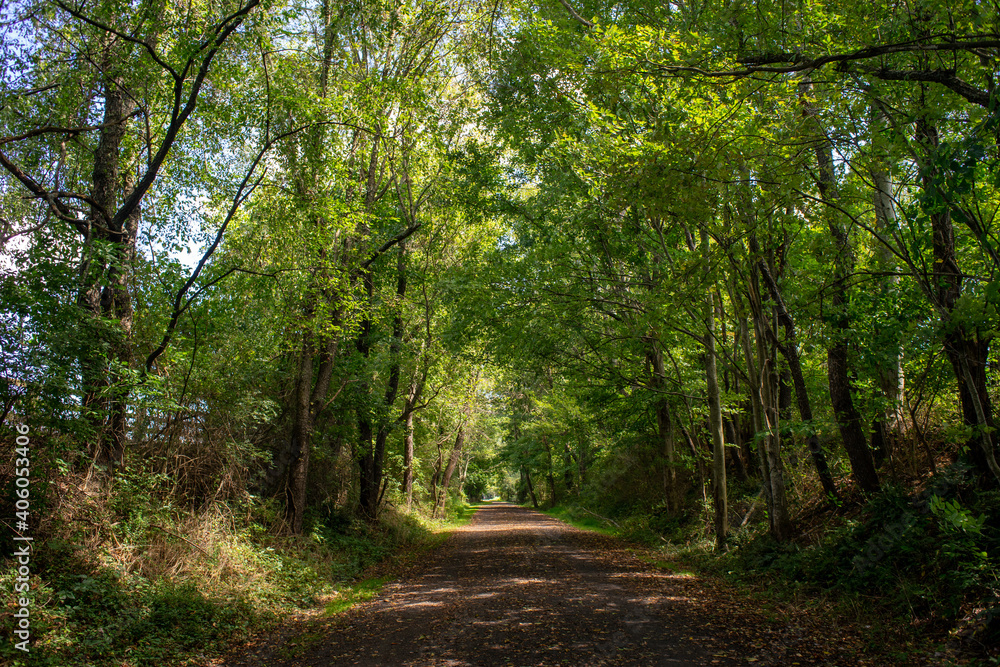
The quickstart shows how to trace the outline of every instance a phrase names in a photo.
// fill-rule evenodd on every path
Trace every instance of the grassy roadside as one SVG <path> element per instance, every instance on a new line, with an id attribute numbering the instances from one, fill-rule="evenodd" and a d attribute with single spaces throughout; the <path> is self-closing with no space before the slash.
<path id="1" fill-rule="evenodd" d="M 324 614 L 330 616 L 345 612 L 358 603 L 372 599 L 378 595 L 385 584 L 397 578 L 404 572 L 413 566 L 425 555 L 445 542 L 454 530 L 469 523 L 481 504 L 460 503 L 450 507 L 450 513 L 447 519 L 422 521 L 427 533 L 419 540 L 402 545 L 399 549 L 361 574 L 359 580 L 338 583 L 336 596 L 325 605 Z"/>
<path id="2" fill-rule="evenodd" d="M 463 503 L 450 505 L 448 518 L 441 520 L 420 520 L 426 531 L 420 539 L 405 544 L 382 560 L 363 571 L 354 580 L 338 582 L 334 593 L 321 600 L 322 606 L 311 610 L 307 614 L 285 619 L 267 629 L 273 632 L 259 634 L 254 643 L 243 646 L 242 653 L 254 653 L 258 656 L 275 654 L 284 660 L 293 660 L 302 655 L 324 640 L 326 630 L 311 621 L 323 618 L 337 617 L 358 604 L 375 598 L 386 584 L 399 578 L 416 565 L 430 552 L 442 545 L 456 529 L 470 522 L 476 511 L 482 504 Z"/>
<path id="3" fill-rule="evenodd" d="M 276 535 L 265 527 L 276 525 L 277 510 L 266 502 L 240 508 L 218 506 L 197 514 L 153 502 L 136 481 L 123 480 L 113 493 L 65 498 L 62 518 L 39 529 L 31 562 L 30 587 L 31 631 L 30 654 L 16 649 L 10 640 L 0 645 L 0 664 L 16 667 L 159 667 L 163 665 L 202 665 L 249 637 L 277 627 L 289 618 L 326 612 L 336 613 L 376 594 L 390 576 L 416 562 L 428 550 L 440 545 L 452 530 L 471 519 L 475 507 L 455 504 L 448 521 L 433 521 L 388 510 L 376 526 L 342 515 L 312 516 L 302 536 Z M 17 570 L 9 557 L 0 561 L 0 587 L 13 591 Z M 0 634 L 13 637 L 13 612 L 0 616 Z M 9 595 L 4 604 L 12 611 L 14 602 Z"/>
<path id="4" fill-rule="evenodd" d="M 554 507 L 540 510 L 547 515 L 580 529 L 596 532 L 604 535 L 618 537 L 621 527 L 611 520 L 588 511 L 579 506 L 567 506 L 559 505 Z"/>

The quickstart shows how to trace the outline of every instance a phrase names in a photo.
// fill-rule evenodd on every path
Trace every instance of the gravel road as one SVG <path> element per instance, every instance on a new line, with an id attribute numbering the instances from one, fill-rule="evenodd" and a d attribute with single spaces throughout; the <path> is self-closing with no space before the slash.
<path id="1" fill-rule="evenodd" d="M 619 541 L 570 527 L 543 514 L 509 504 L 499 503 L 482 507 L 467 526 L 461 528 L 403 579 L 387 585 L 379 596 L 319 625 L 288 643 L 272 642 L 263 651 L 249 652 L 229 666 L 284 665 L 463 666 L 619 665 L 676 666 L 745 664 L 731 657 L 740 654 L 736 639 L 711 620 L 710 603 L 699 596 L 700 584 L 690 576 L 657 569 L 633 556 Z"/>

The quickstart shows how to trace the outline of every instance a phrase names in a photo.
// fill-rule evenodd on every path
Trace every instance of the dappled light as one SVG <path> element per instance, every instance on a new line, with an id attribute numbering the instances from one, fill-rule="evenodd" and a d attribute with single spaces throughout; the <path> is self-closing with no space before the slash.
<path id="1" fill-rule="evenodd" d="M 21 667 L 303 666 L 798 665 L 881 667 L 1000 664 L 1000 0 L 505 0 L 0 0 L 0 590 L 0 664 Z"/>
<path id="2" fill-rule="evenodd" d="M 620 547 L 544 516 L 506 503 L 481 509 L 472 523 L 457 530 L 435 558 L 405 578 L 386 586 L 381 597 L 323 625 L 322 637 L 286 664 L 351 664 L 356 661 L 382 665 L 457 665 L 552 664 L 679 665 L 740 664 L 738 647 L 722 627 L 708 627 L 702 614 L 711 592 L 674 581 L 665 573 L 651 572 L 642 562 L 622 551 Z M 283 664 L 276 653 L 257 655 L 258 663 Z"/>

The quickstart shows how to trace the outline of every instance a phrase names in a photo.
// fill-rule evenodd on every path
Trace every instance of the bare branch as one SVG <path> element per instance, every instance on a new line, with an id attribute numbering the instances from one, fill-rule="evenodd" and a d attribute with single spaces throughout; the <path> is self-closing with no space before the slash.
<path id="1" fill-rule="evenodd" d="M 851 62 L 868 60 L 894 54 L 913 53 L 975 51 L 979 49 L 1000 49 L 1000 40 L 994 35 L 986 35 L 936 42 L 922 40 L 872 46 L 845 53 L 827 55 L 814 58 L 805 58 L 799 53 L 785 53 L 763 54 L 741 58 L 738 62 L 746 66 L 740 69 L 712 70 L 690 65 L 671 66 L 667 65 L 654 66 L 652 73 L 672 75 L 692 74 L 698 76 L 716 78 L 743 78 L 758 74 L 787 74 L 808 72 L 830 64 L 839 64 L 842 71 L 851 71 L 848 66 Z M 989 94 L 958 78 L 954 70 L 893 70 L 885 68 L 859 68 L 860 72 L 885 80 L 935 82 L 946 86 L 969 101 L 981 106 L 988 106 Z"/>
<path id="2" fill-rule="evenodd" d="M 264 178 L 263 174 L 251 183 L 263 158 L 276 143 L 314 125 L 307 124 L 285 132 L 265 142 L 248 169 L 235 194 L 225 217 L 217 232 L 213 242 L 205 252 L 187 280 L 175 296 L 171 317 L 161 342 L 148 356 L 145 363 L 145 373 L 149 372 L 154 362 L 167 348 L 181 316 L 189 309 L 194 300 L 209 287 L 217 283 L 234 272 L 249 272 L 236 268 L 232 268 L 201 287 L 191 297 L 184 299 L 187 293 L 197 280 L 205 266 L 220 244 L 230 223 L 242 205 L 258 187 Z"/>
<path id="3" fill-rule="evenodd" d="M 977 88 L 957 77 L 954 70 L 891 70 L 883 68 L 877 69 L 870 69 L 864 68 L 859 71 L 869 74 L 879 79 L 889 81 L 909 81 L 938 83 L 947 87 L 960 95 L 968 101 L 983 107 L 989 107 L 990 96 L 988 92 Z"/>
<path id="4" fill-rule="evenodd" d="M 573 19 L 588 28 L 593 28 L 595 24 L 583 18 L 572 6 L 567 0 L 558 0 L 568 12 Z"/>
<path id="5" fill-rule="evenodd" d="M 366 270 L 383 254 L 399 243 L 403 241 L 422 227 L 422 223 L 412 223 L 412 224 L 388 240 L 381 246 L 361 265 L 360 270 Z"/>
<path id="6" fill-rule="evenodd" d="M 110 224 L 111 228 L 123 228 L 124 221 L 130 216 L 154 181 L 182 126 L 195 108 L 201 88 L 208 73 L 215 55 L 229 36 L 237 29 L 247 15 L 259 4 L 261 0 L 248 0 L 239 10 L 217 24 L 214 37 L 204 42 L 197 52 L 210 48 L 203 58 L 185 101 L 181 107 L 185 75 L 194 65 L 194 56 L 186 64 L 181 77 L 175 82 L 174 108 L 171 115 L 171 121 L 158 150 L 142 178 L 119 209 Z"/>
<path id="7" fill-rule="evenodd" d="M 73 215 L 73 210 L 57 200 L 55 196 L 26 174 L 0 150 L 0 165 L 16 178 L 33 194 L 40 198 L 45 198 L 54 213 L 59 217 L 72 223 L 80 233 L 87 234 L 89 229 L 85 221 Z"/>
<path id="8" fill-rule="evenodd" d="M 14 94 L 24 96 L 28 96 L 43 92 L 59 87 L 62 84 L 56 83 L 52 83 L 47 85 L 23 91 L 14 91 Z"/>

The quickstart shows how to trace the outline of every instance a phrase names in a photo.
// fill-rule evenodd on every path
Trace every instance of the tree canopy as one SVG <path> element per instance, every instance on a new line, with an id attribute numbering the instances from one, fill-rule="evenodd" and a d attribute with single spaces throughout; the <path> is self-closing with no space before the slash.
<path id="1" fill-rule="evenodd" d="M 1000 118 L 995 81 L 1000 50 L 1000 12 L 981 2 L 856 3 L 399 0 L 226 0 L 210 3 L 21 0 L 3 5 L 0 51 L 0 258 L 1 427 L 32 426 L 55 478 L 114 480 L 154 471 L 168 480 L 158 492 L 193 512 L 215 503 L 268 504 L 276 531 L 303 535 L 337 514 L 376 523 L 386 511 L 443 515 L 458 500 L 499 496 L 538 506 L 576 504 L 611 516 L 642 515 L 663 529 L 701 530 L 724 553 L 762 502 L 763 532 L 779 544 L 802 537 L 805 508 L 869 504 L 892 488 L 917 493 L 930 473 L 958 464 L 967 489 L 988 493 L 1000 484 L 996 429 L 996 338 L 1000 329 Z"/>

